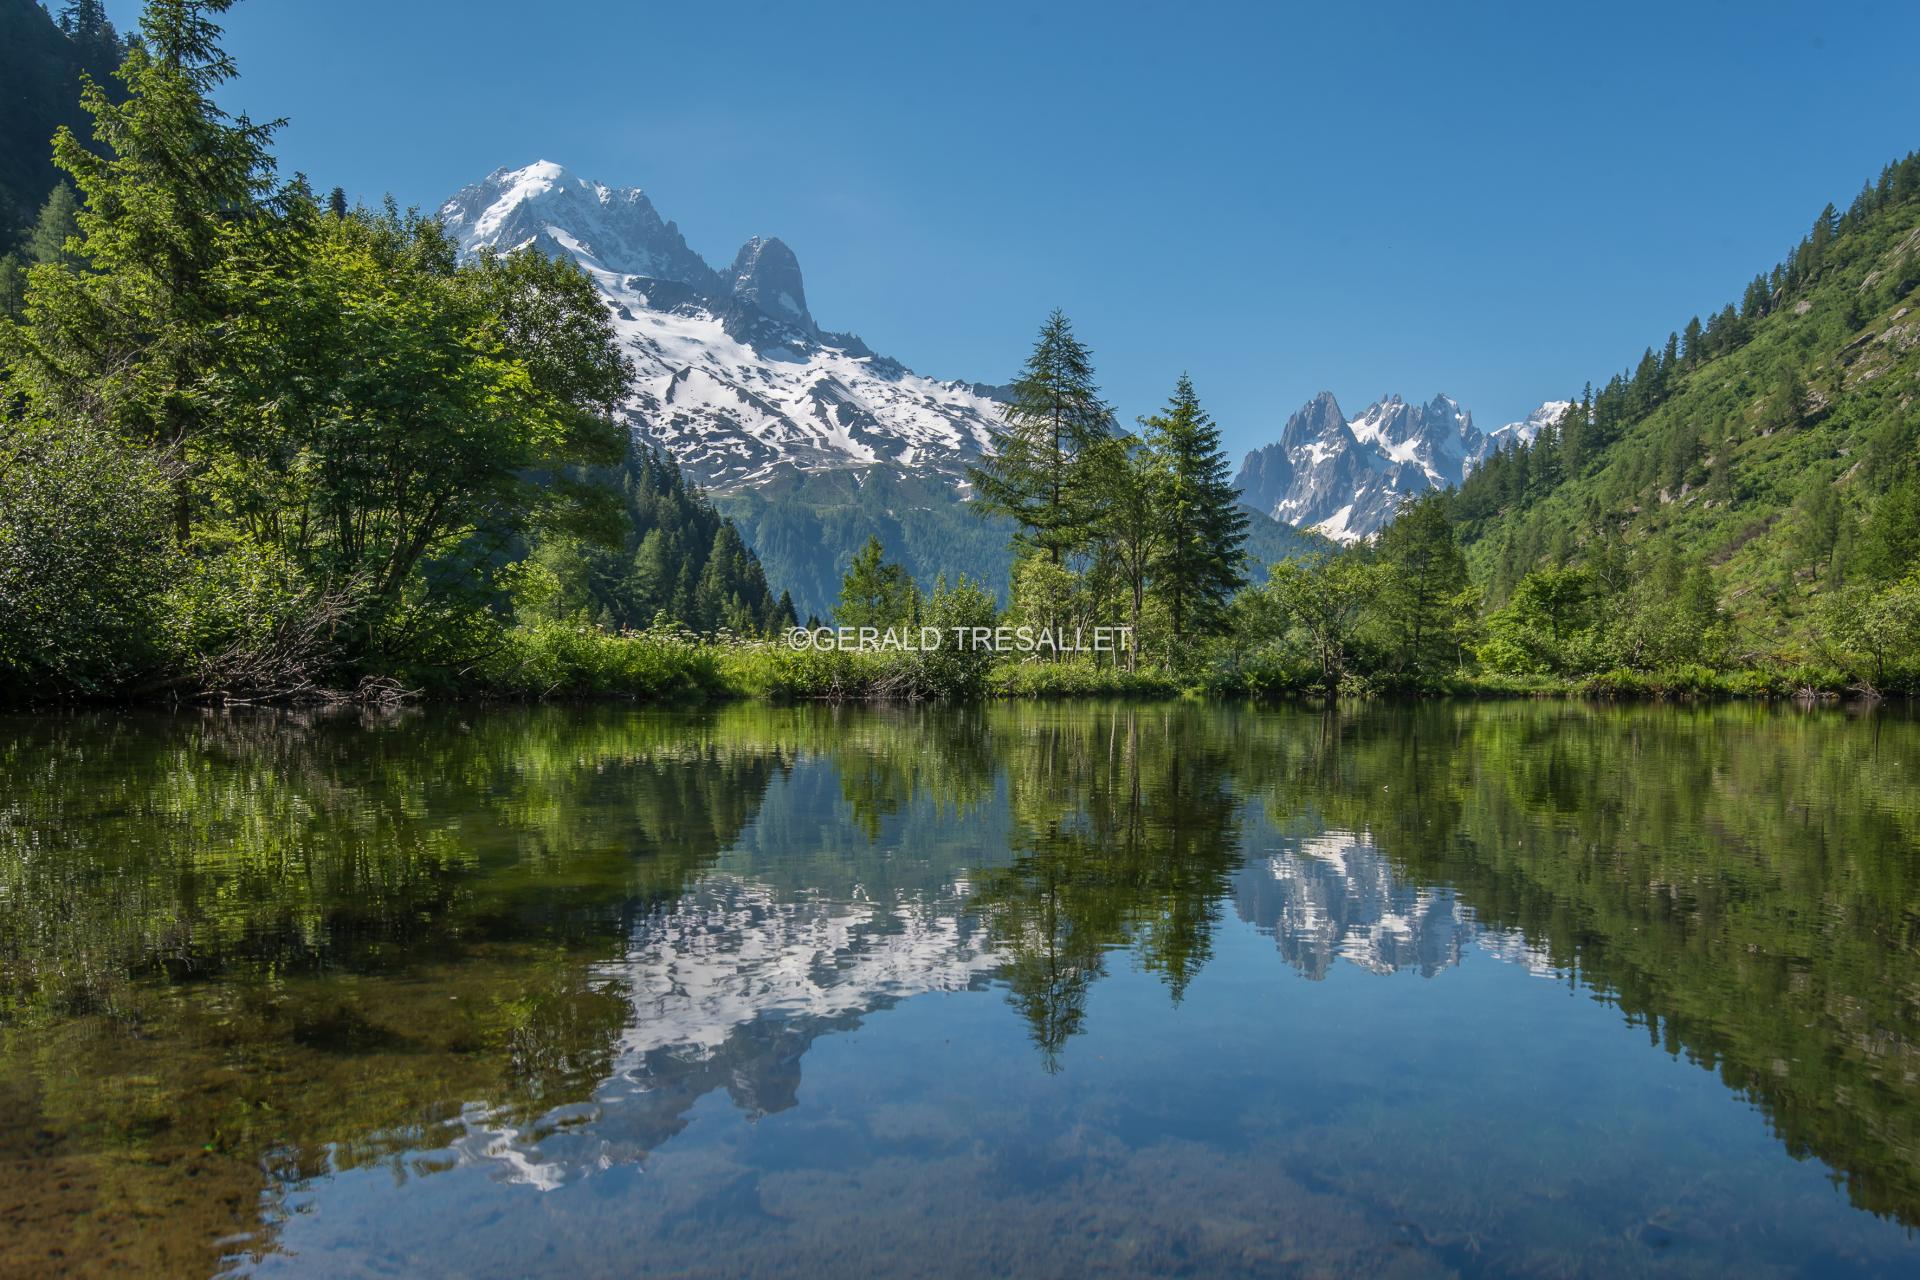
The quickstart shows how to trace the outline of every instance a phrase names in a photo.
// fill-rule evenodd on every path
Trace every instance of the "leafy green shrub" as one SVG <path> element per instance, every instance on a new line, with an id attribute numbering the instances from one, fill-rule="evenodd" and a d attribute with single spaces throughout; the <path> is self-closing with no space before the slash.
<path id="1" fill-rule="evenodd" d="M 167 484 L 159 469 L 147 459 L 88 427 L 26 423 L 0 427 L 0 701 L 112 694 L 162 660 L 155 641 L 162 613 L 161 588 L 177 561 L 167 524 Z"/>
<path id="2" fill-rule="evenodd" d="M 1854 683 L 1854 678 L 1846 671 L 1831 665 L 1812 663 L 1804 663 L 1789 668 L 1784 674 L 1789 687 L 1796 695 L 1820 697 L 1837 697 L 1845 694 Z"/>

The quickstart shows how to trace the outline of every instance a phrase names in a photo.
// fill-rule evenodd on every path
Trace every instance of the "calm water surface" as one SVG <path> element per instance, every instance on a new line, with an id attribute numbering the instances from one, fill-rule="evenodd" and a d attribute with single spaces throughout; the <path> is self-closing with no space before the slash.
<path id="1" fill-rule="evenodd" d="M 0 720 L 0 1274 L 328 1275 L 1920 1275 L 1920 721 L 1905 713 L 1440 706 L 1347 712 L 1020 705 L 965 711 L 736 707 L 716 712 L 436 711 L 373 719 L 272 714 Z"/>

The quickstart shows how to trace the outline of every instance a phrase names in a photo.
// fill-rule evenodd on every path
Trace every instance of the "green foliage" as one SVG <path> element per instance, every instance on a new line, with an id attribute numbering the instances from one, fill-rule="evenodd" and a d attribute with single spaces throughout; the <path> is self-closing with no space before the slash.
<path id="1" fill-rule="evenodd" d="M 1040 549 L 1056 564 L 1083 546 L 1097 518 L 1099 498 L 1091 486 L 1093 453 L 1112 430 L 1112 414 L 1094 382 L 1089 350 L 1078 341 L 1065 314 L 1056 309 L 1044 325 L 1022 373 L 1014 383 L 1002 426 L 995 430 L 985 459 L 969 473 L 980 511 L 1008 516 L 1015 522 L 1025 543 Z"/>
<path id="2" fill-rule="evenodd" d="M 1747 286 L 1743 298 L 1595 390 L 1589 387 L 1561 422 L 1527 446 L 1506 450 L 1476 469 L 1456 494 L 1452 508 L 1473 576 L 1494 604 L 1503 604 L 1527 573 L 1573 563 L 1593 571 L 1599 613 L 1638 615 L 1641 636 L 1613 636 L 1616 659 L 1649 671 L 1680 649 L 1671 604 L 1687 594 L 1710 632 L 1686 661 L 1720 662 L 1730 646 L 1740 661 L 1789 661 L 1817 640 L 1833 608 L 1847 608 L 1849 583 L 1862 576 L 1882 584 L 1902 578 L 1920 549 L 1913 397 L 1920 392 L 1920 343 L 1915 343 L 1914 291 L 1920 284 L 1920 154 L 1888 166 L 1842 214 L 1828 207 L 1785 261 Z M 1649 592 L 1638 584 L 1677 560 L 1683 581 L 1705 573 L 1718 606 L 1704 609 L 1705 587 Z M 1608 568 L 1633 564 L 1631 583 Z"/>
<path id="3" fill-rule="evenodd" d="M 163 586 L 174 568 L 170 545 L 165 540 L 166 478 L 147 457 L 88 427 L 24 423 L 0 435 L 0 677 L 23 686 L 80 695 L 112 690 L 155 669 L 162 661 Z"/>
<path id="4" fill-rule="evenodd" d="M 11 589 L 51 607 L 44 576 L 61 564 L 94 576 L 69 584 L 76 619 L 127 585 L 92 549 L 104 532 L 152 534 L 153 485 L 166 485 L 169 546 L 128 545 L 141 590 L 126 591 L 125 625 L 106 626 L 84 653 L 59 622 L 10 631 L 0 659 L 10 697 L 44 698 L 158 687 L 282 694 L 394 672 L 444 688 L 496 658 L 542 673 L 492 687 L 643 690 L 673 664 L 640 649 L 564 647 L 544 622 L 637 628 L 664 614 L 708 628 L 758 633 L 793 619 L 734 530 L 656 459 L 627 458 L 627 431 L 615 416 L 632 377 L 599 294 L 579 268 L 527 251 L 461 264 L 439 225 L 393 207 L 347 209 L 343 192 L 324 213 L 303 182 L 278 183 L 270 150 L 273 127 L 227 116 L 213 98 L 235 72 L 214 24 L 228 0 L 154 0 L 120 71 L 124 101 L 90 83 L 83 97 L 100 153 L 63 129 L 53 151 L 75 185 L 54 189 L 31 241 L 19 322 L 0 322 L 7 396 L 0 406 L 0 443 L 27 467 L 0 513 L 0 544 L 19 549 L 47 535 L 45 554 L 16 550 Z M 52 533 L 44 494 L 75 492 L 73 521 Z M 532 627 L 497 654 L 502 617 L 519 605 Z M 67 17 L 77 39 L 99 34 L 96 8 L 78 4 Z M 72 474 L 77 457 L 107 458 L 84 484 Z"/>
<path id="5" fill-rule="evenodd" d="M 872 537 L 858 552 L 844 577 L 835 616 L 842 626 L 883 630 L 917 625 L 921 601 L 915 584 L 902 566 L 885 560 L 883 547 L 877 537 Z"/>
<path id="6" fill-rule="evenodd" d="M 1902 685 L 1909 689 L 1920 688 L 1920 569 L 1897 582 L 1878 588 L 1863 584 L 1846 587 L 1827 597 L 1819 621 L 1832 653 L 1853 669 L 1862 671 L 1875 686 Z"/>
<path id="7" fill-rule="evenodd" d="M 731 521 L 724 519 L 671 461 L 649 449 L 629 455 L 616 470 L 582 473 L 616 500 L 615 534 L 554 530 L 537 536 L 531 559 L 545 569 L 551 590 L 536 600 L 516 591 L 517 612 L 522 618 L 590 623 L 612 631 L 647 629 L 656 619 L 677 621 L 701 634 L 759 635 L 796 625 L 791 599 L 772 594 L 762 567 Z"/>
<path id="8" fill-rule="evenodd" d="M 1405 500 L 1391 524 L 1382 532 L 1378 546 L 1381 579 L 1377 611 L 1382 644 L 1394 674 L 1413 682 L 1429 681 L 1461 665 L 1467 637 L 1460 624 L 1473 615 L 1465 562 L 1455 541 L 1444 493 L 1434 492 Z"/>
<path id="9" fill-rule="evenodd" d="M 1145 513 L 1160 533 L 1148 561 L 1153 590 L 1167 611 L 1171 652 L 1181 653 L 1190 639 L 1220 630 L 1229 598 L 1246 582 L 1240 566 L 1247 522 L 1231 483 L 1231 463 L 1220 445 L 1219 431 L 1200 404 L 1190 379 L 1183 374 L 1165 411 L 1142 421 L 1145 447 L 1158 474 L 1157 490 L 1149 493 L 1151 510 Z"/>
<path id="10" fill-rule="evenodd" d="M 951 700 L 970 700 L 986 694 L 995 656 L 989 649 L 960 640 L 955 631 L 995 627 L 999 612 L 991 592 L 962 576 L 950 584 L 944 577 L 937 579 L 925 607 L 925 623 L 941 639 L 938 646 L 919 654 L 920 682 L 927 696 Z"/>
<path id="11" fill-rule="evenodd" d="M 1257 637 L 1277 637 L 1296 627 L 1303 636 L 1318 673 L 1320 689 L 1331 693 L 1350 670 L 1356 633 L 1364 611 L 1381 591 L 1382 575 L 1378 566 L 1357 555 L 1328 555 L 1309 561 L 1293 561 L 1274 566 L 1266 584 L 1255 591 L 1245 616 Z"/>
<path id="12" fill-rule="evenodd" d="M 473 673 L 478 690 L 499 696 L 534 698 L 616 698 L 650 702 L 695 702 L 732 692 L 725 675 L 723 651 L 673 627 L 615 635 L 591 627 L 557 622 L 542 622 L 507 630 Z"/>

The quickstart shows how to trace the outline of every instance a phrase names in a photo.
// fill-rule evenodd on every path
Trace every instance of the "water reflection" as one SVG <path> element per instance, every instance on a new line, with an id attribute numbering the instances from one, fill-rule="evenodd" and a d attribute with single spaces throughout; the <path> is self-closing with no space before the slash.
<path id="1" fill-rule="evenodd" d="M 1865 723 L 1737 708 L 1703 713 L 1522 706 L 1369 710 L 1340 717 L 1193 707 L 1005 707 L 963 712 L 742 708 L 692 715 L 559 711 L 415 714 L 370 721 L 277 716 L 15 722 L 0 726 L 0 1205 L 12 1228 L 0 1272 L 123 1264 L 182 1274 L 270 1261 L 290 1223 L 334 1180 L 381 1168 L 401 1185 L 465 1172 L 533 1193 L 645 1168 L 718 1099 L 746 1121 L 807 1110 L 804 1065 L 819 1043 L 918 998 L 996 990 L 1032 1048 L 991 1068 L 1005 1080 L 1099 1078 L 1102 991 L 1144 974 L 1175 1012 L 1209 979 L 1255 977 L 1222 940 L 1251 926 L 1281 958 L 1261 981 L 1409 971 L 1438 981 L 1478 957 L 1579 983 L 1668 1053 L 1703 1065 L 1761 1107 L 1786 1152 L 1831 1167 L 1857 1207 L 1919 1223 L 1920 724 L 1893 714 Z M 1395 1191 L 1357 1182 L 1329 1192 L 1361 1214 L 1355 1240 L 1479 1270 L 1448 1232 L 1394 1227 Z M 1222 1167 L 1252 1129 L 1231 1091 L 1192 1111 Z M 1205 1060 L 1173 1049 L 1160 1085 L 1174 1089 Z M 180 1206 L 158 1229 L 142 1206 Z"/>

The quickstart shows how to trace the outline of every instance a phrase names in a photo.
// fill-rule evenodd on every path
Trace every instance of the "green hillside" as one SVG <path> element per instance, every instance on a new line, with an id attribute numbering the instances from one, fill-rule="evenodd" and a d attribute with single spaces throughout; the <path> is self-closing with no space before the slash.
<path id="1" fill-rule="evenodd" d="M 844 471 L 786 477 L 749 490 L 714 496 L 714 506 L 737 525 L 776 589 L 788 591 L 803 622 L 809 613 L 825 618 L 831 614 L 849 564 L 869 537 L 879 536 L 890 556 L 903 564 L 924 590 L 938 578 L 963 575 L 1004 597 L 1012 562 L 1010 521 L 975 511 L 942 481 L 878 467 L 861 472 Z M 1247 571 L 1254 581 L 1264 581 L 1268 565 L 1329 547 L 1327 541 L 1247 508 Z"/>
<path id="2" fill-rule="evenodd" d="M 119 89 L 111 75 L 123 52 L 122 43 L 98 0 L 60 5 L 58 20 L 35 0 L 0 0 L 0 253 L 12 248 L 25 234 L 59 177 L 51 161 L 51 138 L 62 124 L 84 139 L 91 138 L 90 124 L 80 106 L 80 78 L 84 73 L 116 93 Z"/>
<path id="3" fill-rule="evenodd" d="M 1584 572 L 1602 601 L 1661 568 L 1671 577 L 1705 568 L 1732 625 L 1732 658 L 1820 657 L 1851 608 L 1911 571 L 1920 552 L 1920 404 L 1920 153 L 1889 166 L 1842 213 L 1830 204 L 1784 261 L 1749 284 L 1742 299 L 1702 322 L 1696 318 L 1599 390 L 1590 389 L 1556 431 L 1489 461 L 1459 489 L 1451 508 L 1472 575 L 1493 607 L 1504 606 L 1529 572 L 1572 568 Z"/>

